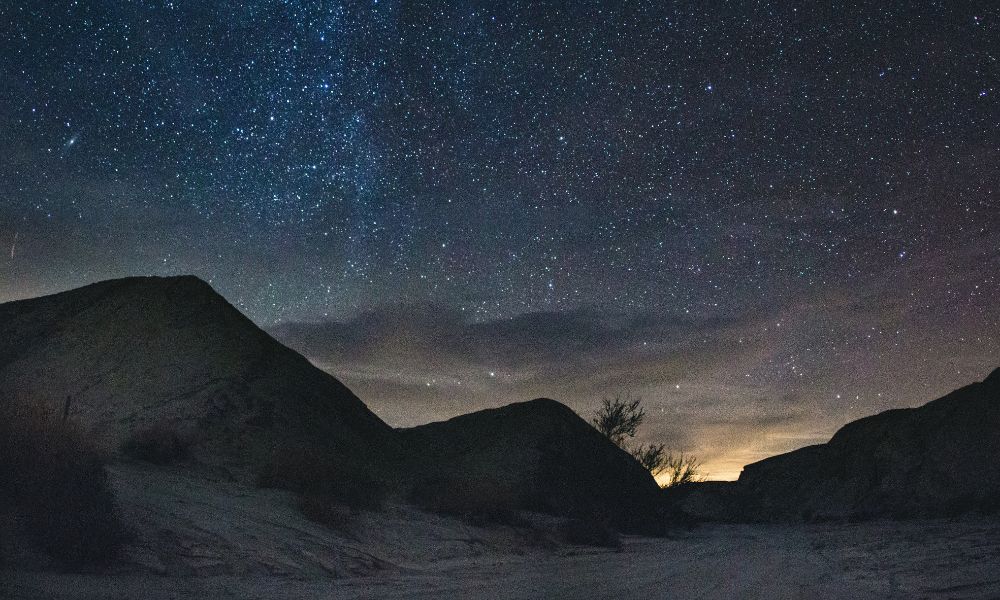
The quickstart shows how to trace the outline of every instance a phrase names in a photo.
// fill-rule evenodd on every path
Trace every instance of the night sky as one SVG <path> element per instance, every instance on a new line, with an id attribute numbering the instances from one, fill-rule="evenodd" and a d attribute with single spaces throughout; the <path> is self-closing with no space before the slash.
<path id="1" fill-rule="evenodd" d="M 743 463 L 826 438 L 846 421 L 891 407 L 917 405 L 1000 367 L 1000 8 L 961 2 L 770 3 L 702 2 L 567 2 L 85 1 L 5 0 L 0 8 L 0 301 L 38 295 L 124 275 L 193 273 L 205 279 L 255 321 L 348 383 L 379 415 L 394 425 L 409 425 L 544 394 L 562 400 L 587 417 L 603 395 L 625 390 L 644 397 L 650 416 L 643 437 L 701 456 L 711 477 L 735 477 Z"/>

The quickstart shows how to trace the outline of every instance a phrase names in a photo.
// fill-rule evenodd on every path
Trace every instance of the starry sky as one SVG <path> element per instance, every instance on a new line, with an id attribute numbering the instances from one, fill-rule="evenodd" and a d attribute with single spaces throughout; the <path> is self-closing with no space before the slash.
<path id="1" fill-rule="evenodd" d="M 0 301 L 35 296 L 124 275 L 193 273 L 208 281 L 252 319 L 345 381 L 384 419 L 401 427 L 540 395 L 556 397 L 587 417 L 603 395 L 626 391 L 643 397 L 650 415 L 641 437 L 701 456 L 709 477 L 733 478 L 744 463 L 826 438 L 842 423 L 886 408 L 917 405 L 1000 367 L 1000 9 L 991 3 L 911 2 L 396 1 L 8 1 L 0 5 Z"/>

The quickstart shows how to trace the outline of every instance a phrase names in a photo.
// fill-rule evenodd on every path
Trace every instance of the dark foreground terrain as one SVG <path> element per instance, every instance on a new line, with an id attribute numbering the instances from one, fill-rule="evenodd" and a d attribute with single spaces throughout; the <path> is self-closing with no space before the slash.
<path id="1" fill-rule="evenodd" d="M 704 525 L 663 538 L 625 537 L 621 550 L 592 548 L 548 541 L 529 531 L 509 526 L 479 526 L 422 512 L 405 505 L 389 505 L 380 513 L 359 512 L 339 531 L 310 522 L 299 513 L 292 493 L 256 490 L 210 473 L 124 462 L 109 468 L 127 525 L 139 534 L 124 549 L 120 563 L 98 573 L 71 574 L 30 569 L 0 572 L 0 597 L 85 599 L 316 598 L 847 598 L 995 598 L 1000 596 L 1000 519 L 973 517 L 945 520 L 877 521 L 854 524 L 809 524 Z M 541 516 L 537 528 L 544 531 L 549 524 Z"/>

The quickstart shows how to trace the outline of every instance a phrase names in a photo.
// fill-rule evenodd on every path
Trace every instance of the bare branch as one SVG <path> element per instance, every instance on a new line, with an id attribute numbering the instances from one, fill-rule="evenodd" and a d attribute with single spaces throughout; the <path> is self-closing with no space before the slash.
<path id="1" fill-rule="evenodd" d="M 603 398 L 601 406 L 592 422 L 597 429 L 619 447 L 625 448 L 628 440 L 635 436 L 638 428 L 644 420 L 645 412 L 641 405 L 641 398 L 637 397 L 633 399 L 629 393 L 624 396 L 617 394 L 612 398 Z"/>
<path id="2" fill-rule="evenodd" d="M 660 472 L 667 474 L 667 479 L 662 487 L 671 487 L 682 484 L 698 481 L 701 479 L 699 475 L 700 464 L 696 457 L 690 456 L 686 456 L 682 453 L 675 455 L 670 452 L 663 461 L 663 467 Z"/>

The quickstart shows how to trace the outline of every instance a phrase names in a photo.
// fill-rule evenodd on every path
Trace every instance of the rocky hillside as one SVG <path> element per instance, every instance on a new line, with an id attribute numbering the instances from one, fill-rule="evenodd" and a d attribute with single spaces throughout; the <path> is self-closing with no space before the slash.
<path id="1" fill-rule="evenodd" d="M 394 432 L 336 379 L 312 366 L 304 357 L 274 341 L 204 282 L 194 277 L 146 278 L 110 280 L 51 296 L 0 305 L 0 403 L 13 401 L 47 405 L 51 411 L 62 412 L 68 397 L 70 417 L 115 447 L 136 430 L 162 422 L 192 434 L 203 443 L 235 450 L 241 455 L 269 452 L 272 445 L 290 440 L 319 440 L 347 455 L 372 454 L 394 442 Z"/>
<path id="2" fill-rule="evenodd" d="M 404 472 L 411 481 L 473 482 L 490 480 L 498 493 L 510 495 L 523 507 L 566 516 L 605 516 L 620 528 L 630 531 L 650 531 L 657 527 L 660 514 L 660 490 L 650 474 L 628 454 L 613 444 L 565 405 L 550 399 L 539 399 L 459 416 L 453 419 L 401 431 L 408 458 Z"/>
<path id="3" fill-rule="evenodd" d="M 259 329 L 204 282 L 193 277 L 115 279 L 51 296 L 0 305 L 0 411 L 6 403 L 41 405 L 58 415 L 69 397 L 70 419 L 114 448 L 143 428 L 160 425 L 192 435 L 199 458 L 209 461 L 219 457 L 249 466 L 261 465 L 290 448 L 337 461 L 346 468 L 363 467 L 405 488 L 418 482 L 428 487 L 441 480 L 489 481 L 489 487 L 515 494 L 521 506 L 563 515 L 599 515 L 632 530 L 656 521 L 659 493 L 654 480 L 628 454 L 617 448 L 568 408 L 552 400 L 538 400 L 406 430 L 395 431 L 379 419 L 344 385 Z"/>
<path id="4" fill-rule="evenodd" d="M 704 518 L 726 520 L 782 520 L 842 518 L 944 516 L 975 510 L 1000 510 L 1000 368 L 981 383 L 972 384 L 918 408 L 892 410 L 850 423 L 838 431 L 828 443 L 807 447 L 746 466 L 737 483 L 707 487 L 692 486 L 671 494 L 689 513 Z"/>

